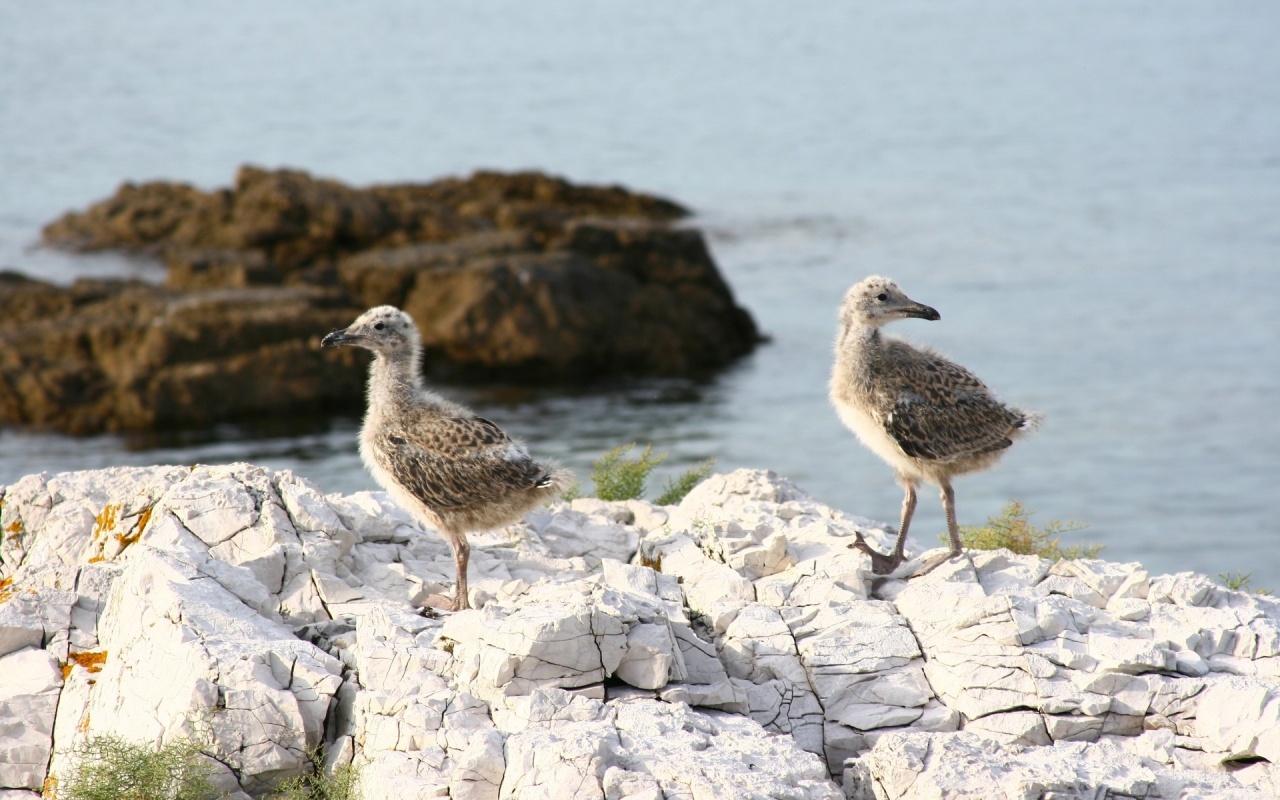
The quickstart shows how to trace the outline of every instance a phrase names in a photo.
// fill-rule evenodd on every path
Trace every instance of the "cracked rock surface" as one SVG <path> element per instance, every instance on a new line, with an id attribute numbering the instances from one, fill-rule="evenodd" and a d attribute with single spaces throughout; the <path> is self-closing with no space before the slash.
<path id="1" fill-rule="evenodd" d="M 202 742 L 227 797 L 249 798 L 310 767 L 306 752 L 320 748 L 328 768 L 355 763 L 366 798 L 699 798 L 1276 797 L 1280 788 L 1280 602 L 1225 589 L 1196 574 L 1151 577 L 1140 565 L 1095 560 L 1052 562 L 1002 551 L 973 551 L 912 582 L 874 577 L 867 557 L 847 547 L 858 531 L 887 549 L 885 526 L 826 507 L 772 472 L 745 470 L 710 477 L 675 507 L 581 499 L 534 512 L 520 524 L 472 539 L 473 610 L 444 615 L 422 608 L 426 598 L 452 585 L 452 554 L 435 532 L 421 530 L 381 492 L 326 496 L 291 473 L 235 466 L 125 468 L 27 477 L 0 492 L 0 800 L 28 796 L 72 769 L 71 751 L 83 738 L 107 733 L 150 744 L 190 738 Z"/>

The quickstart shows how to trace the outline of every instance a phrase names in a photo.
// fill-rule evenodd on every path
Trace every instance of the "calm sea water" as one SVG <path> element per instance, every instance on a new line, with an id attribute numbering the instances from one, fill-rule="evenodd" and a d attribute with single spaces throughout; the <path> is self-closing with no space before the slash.
<path id="1" fill-rule="evenodd" d="M 668 195 L 694 207 L 729 280 L 773 342 L 711 383 L 646 382 L 588 395 L 474 389 L 450 391 L 585 474 L 594 455 L 621 441 L 652 441 L 675 468 L 714 455 L 721 468 L 768 467 L 792 478 L 823 500 L 852 512 L 894 520 L 901 497 L 889 471 L 843 429 L 824 398 L 836 306 L 845 287 L 869 273 L 886 274 L 943 314 L 941 322 L 904 321 L 895 332 L 935 346 L 970 366 L 1009 401 L 1045 412 L 1048 425 L 991 472 L 963 479 L 957 487 L 961 521 L 977 523 L 1015 497 L 1048 518 L 1090 523 L 1075 539 L 1102 543 L 1111 558 L 1141 560 L 1154 570 L 1252 571 L 1254 584 L 1280 590 L 1280 54 L 1280 6 L 1269 0 L 1052 4 L 937 2 L 878 4 L 503 2 L 304 4 L 107 2 L 0 4 L 0 265 L 63 282 L 83 273 L 161 276 L 156 265 L 112 255 L 75 256 L 34 248 L 42 222 L 111 193 L 122 180 L 183 179 L 205 187 L 228 185 L 239 163 L 299 167 L 354 183 L 432 179 L 481 167 L 545 169 L 579 181 L 616 182 Z M 32 471 L 168 462 L 250 461 L 297 470 L 331 492 L 372 488 L 355 455 L 355 420 L 263 422 L 168 438 L 68 437 L 0 431 L 0 484 Z M 935 498 L 922 498 L 913 541 L 931 544 L 944 525 Z"/>

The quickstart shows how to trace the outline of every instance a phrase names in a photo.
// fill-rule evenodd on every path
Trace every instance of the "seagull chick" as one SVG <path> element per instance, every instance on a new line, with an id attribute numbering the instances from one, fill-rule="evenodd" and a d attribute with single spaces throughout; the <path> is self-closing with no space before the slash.
<path id="1" fill-rule="evenodd" d="M 1015 439 L 1039 425 L 1040 415 L 1004 405 L 974 374 L 927 348 L 916 347 L 904 341 L 882 336 L 879 328 L 901 318 L 941 319 L 936 309 L 911 300 L 889 279 L 873 275 L 850 287 L 842 303 L 829 396 L 841 419 L 868 448 L 892 466 L 905 492 L 895 550 L 889 556 L 874 551 L 859 534 L 853 546 L 870 557 L 875 574 L 890 574 L 903 563 L 905 542 L 916 502 L 916 485 L 920 480 L 940 487 L 951 547 L 950 553 L 925 566 L 918 574 L 925 574 L 962 551 L 955 514 L 952 477 L 991 467 Z"/>
<path id="2" fill-rule="evenodd" d="M 368 405 L 360 436 L 360 456 L 372 475 L 394 500 L 425 525 L 439 530 L 453 547 L 457 588 L 451 606 L 454 611 L 469 608 L 467 573 L 469 554 L 468 533 L 502 527 L 518 520 L 530 509 L 554 499 L 570 484 L 573 474 L 550 463 L 533 460 L 523 443 L 512 439 L 498 425 L 424 388 L 420 369 L 421 337 L 411 317 L 393 306 L 379 306 L 364 312 L 349 327 L 329 333 L 321 342 L 322 347 L 354 345 L 374 352 L 368 387 Z"/>

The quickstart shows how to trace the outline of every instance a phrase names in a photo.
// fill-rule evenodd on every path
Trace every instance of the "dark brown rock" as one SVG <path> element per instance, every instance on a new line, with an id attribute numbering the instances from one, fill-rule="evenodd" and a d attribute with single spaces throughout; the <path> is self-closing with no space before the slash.
<path id="1" fill-rule="evenodd" d="M 71 249 L 90 251 L 109 249 L 146 250 L 176 237 L 180 228 L 189 228 L 193 218 L 211 215 L 218 199 L 186 184 L 157 181 L 140 184 L 129 182 L 122 185 L 112 197 L 95 204 L 84 212 L 69 212 L 45 227 L 42 233 L 46 242 Z"/>
<path id="2" fill-rule="evenodd" d="M 0 322 L 0 422 L 75 433 L 197 425 L 269 415 L 286 415 L 348 406 L 362 392 L 363 376 L 358 355 L 320 353 L 318 339 L 327 331 L 346 324 L 357 311 L 343 291 L 295 287 L 181 293 L 132 281 L 96 281 L 63 289 L 31 280 L 17 285 L 0 283 L 0 308 L 30 308 L 31 298 L 42 298 L 47 313 L 23 319 L 6 315 Z"/>
<path id="3" fill-rule="evenodd" d="M 685 375 L 708 371 L 750 351 L 759 337 L 750 316 L 735 304 L 698 231 L 644 221 L 592 219 L 570 221 L 548 250 L 529 252 L 517 236 L 479 236 L 442 245 L 420 245 L 368 251 L 340 262 L 338 280 L 366 306 L 387 302 L 402 307 L 419 323 L 428 369 L 438 373 L 469 373 L 541 380 L 576 380 L 617 373 Z"/>
<path id="4" fill-rule="evenodd" d="M 118 249 L 173 254 L 182 248 L 249 249 L 261 251 L 274 266 L 285 273 L 372 247 L 447 241 L 489 230 L 524 230 L 543 241 L 559 233 L 568 220 L 587 215 L 673 220 L 688 213 L 673 202 L 615 187 L 580 186 L 538 173 L 479 172 L 468 179 L 447 179 L 427 184 L 377 186 L 362 190 L 295 170 L 268 170 L 246 165 L 238 171 L 234 188 L 206 193 L 186 184 L 161 182 L 122 185 L 115 195 L 81 212 L 69 212 L 45 227 L 42 235 L 48 244 L 80 250 Z"/>
<path id="5" fill-rule="evenodd" d="M 176 289 L 241 288 L 248 286 L 279 284 L 284 277 L 261 249 L 206 248 L 184 247 L 170 249 L 165 253 L 166 275 L 166 286 Z"/>
<path id="6" fill-rule="evenodd" d="M 479 172 L 469 178 L 356 189 L 295 170 L 266 170 L 245 166 L 230 189 L 205 192 L 179 183 L 126 184 L 112 197 L 49 224 L 43 234 L 51 244 L 91 250 L 110 248 L 153 253 L 168 265 L 167 286 L 82 280 L 68 290 L 0 274 L 0 421 L 79 432 L 199 424 L 265 413 L 291 413 L 329 406 L 358 410 L 363 376 L 346 355 L 322 354 L 312 346 L 327 330 L 346 325 L 362 308 L 391 303 L 409 311 L 422 329 L 427 368 L 436 374 L 549 382 L 592 380 L 608 375 L 691 375 L 717 368 L 750 351 L 760 339 L 750 315 L 736 304 L 699 231 L 670 224 L 688 212 L 672 202 L 616 187 L 581 186 L 541 174 Z"/>
<path id="7" fill-rule="evenodd" d="M 416 284 L 421 273 L 449 269 L 458 269 L 478 259 L 498 255 L 509 255 L 539 251 L 527 233 L 514 231 L 493 231 L 474 235 L 445 243 L 419 244 L 371 249 L 344 259 L 337 265 L 337 281 L 350 291 L 360 304 L 370 307 L 381 304 L 403 306 L 409 290 Z"/>

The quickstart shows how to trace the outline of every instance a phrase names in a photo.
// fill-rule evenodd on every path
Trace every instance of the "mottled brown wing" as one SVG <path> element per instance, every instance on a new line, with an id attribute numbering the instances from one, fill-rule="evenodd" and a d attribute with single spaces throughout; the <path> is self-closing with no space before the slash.
<path id="1" fill-rule="evenodd" d="M 992 396 L 983 382 L 970 371 L 931 351 L 914 349 L 904 344 L 894 343 L 894 378 L 888 405 L 891 409 L 883 421 L 885 429 L 908 456 L 929 460 L 953 461 L 1009 447 L 1013 443 L 1008 435 L 1022 420 L 1022 415 L 1009 409 Z"/>
<path id="2" fill-rule="evenodd" d="M 895 341 L 889 344 L 895 396 L 894 400 L 906 394 L 914 394 L 927 403 L 945 405 L 954 404 L 962 397 L 975 393 L 987 394 L 987 387 L 977 376 L 965 368 L 927 349 L 918 350 L 903 342 Z"/>
<path id="3" fill-rule="evenodd" d="M 885 429 L 908 456 L 933 461 L 953 461 L 1003 449 L 1013 444 L 1008 434 L 1022 419 L 1021 415 L 1012 411 L 986 393 L 972 392 L 954 396 L 949 403 L 930 403 L 916 397 L 909 397 L 895 405 L 884 421 Z"/>
<path id="4" fill-rule="evenodd" d="M 533 488 L 547 475 L 547 470 L 523 451 L 509 446 L 509 441 L 497 448 L 490 444 L 472 448 L 454 447 L 444 453 L 400 436 L 392 436 L 387 442 L 388 469 L 397 481 L 431 509 L 461 508 L 485 503 Z"/>
<path id="5" fill-rule="evenodd" d="M 447 459 L 466 459 L 489 450 L 505 450 L 513 440 L 496 424 L 481 417 L 435 417 L 423 420 L 401 434 L 401 438 L 411 442 L 426 451 Z"/>

